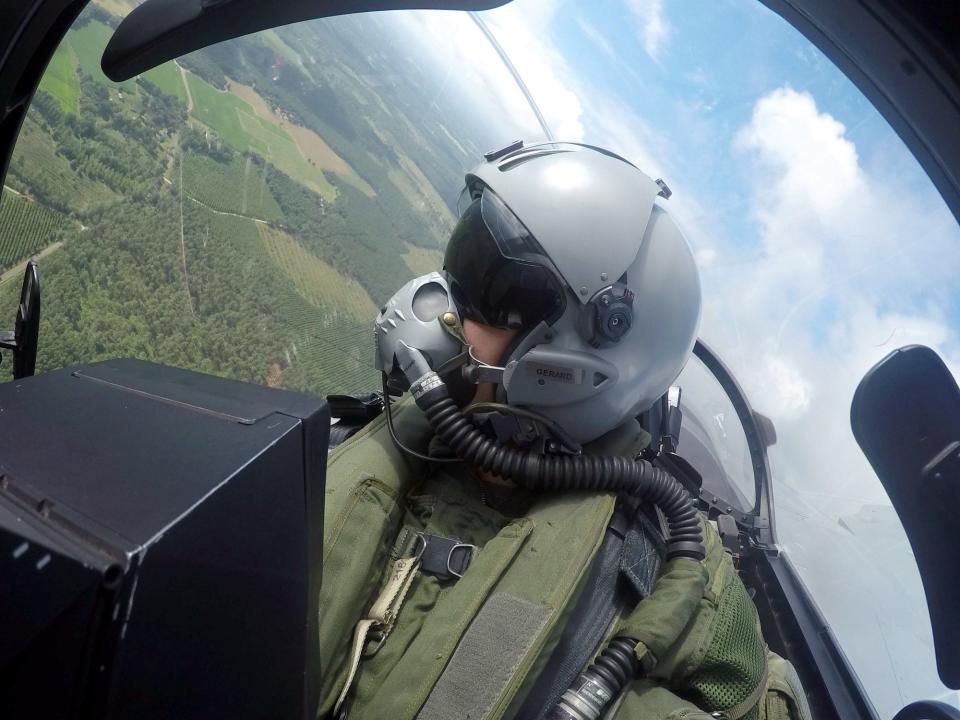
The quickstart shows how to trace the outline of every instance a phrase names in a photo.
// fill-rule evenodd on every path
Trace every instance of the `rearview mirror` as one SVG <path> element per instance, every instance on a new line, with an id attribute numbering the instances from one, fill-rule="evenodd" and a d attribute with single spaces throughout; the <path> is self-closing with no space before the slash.
<path id="1" fill-rule="evenodd" d="M 369 11 L 407 9 L 485 10 L 505 4 L 509 0 L 281 0 L 274 2 L 259 0 L 147 0 L 136 8 L 122 21 L 105 49 L 101 64 L 104 75 L 115 81 L 123 81 L 172 59 L 213 44 L 263 30 L 309 19 Z"/>
<path id="2" fill-rule="evenodd" d="M 960 533 L 957 529 L 960 509 L 960 389 L 944 362 L 932 349 L 921 346 L 907 346 L 891 353 L 867 373 L 856 390 L 851 408 L 851 423 L 854 436 L 882 483 L 900 519 L 911 544 L 924 587 L 933 633 L 939 675 L 944 684 L 953 689 L 960 688 L 960 587 L 957 575 L 960 570 Z"/>

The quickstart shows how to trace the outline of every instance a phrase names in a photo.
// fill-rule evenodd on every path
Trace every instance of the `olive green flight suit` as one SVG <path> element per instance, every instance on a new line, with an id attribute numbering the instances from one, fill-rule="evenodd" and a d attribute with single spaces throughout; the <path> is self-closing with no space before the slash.
<path id="1" fill-rule="evenodd" d="M 328 463 L 319 636 L 323 673 L 318 718 L 332 717 L 339 698 L 346 696 L 339 711 L 352 720 L 446 720 L 512 717 L 549 652 L 605 534 L 617 499 L 608 493 L 531 494 L 521 489 L 499 491 L 477 480 L 466 466 L 424 464 L 400 453 L 389 439 L 382 416 L 332 452 Z M 709 657 L 716 620 L 709 607 L 694 616 L 703 620 L 677 643 L 691 645 L 680 658 L 664 651 L 650 679 L 636 682 L 620 699 L 614 718 L 696 718 L 697 707 L 670 690 L 688 686 L 674 680 L 692 675 Z M 750 601 L 735 573 L 724 571 L 730 560 L 707 523 L 708 558 L 703 563 L 707 589 L 692 600 L 712 607 L 732 588 L 741 590 L 752 613 L 747 619 L 753 674 L 740 672 L 739 685 L 748 689 L 730 696 L 731 703 L 751 703 L 734 719 L 767 717 L 762 699 L 769 683 L 765 649 Z M 456 539 L 479 549 L 462 578 L 448 582 L 416 570 L 417 532 Z M 591 453 L 636 455 L 649 437 L 632 421 L 592 444 Z M 408 445 L 424 450 L 432 434 L 415 405 L 400 402 L 394 411 L 398 432 Z M 687 698 L 707 697 L 694 686 Z M 771 718 L 802 717 L 785 713 Z M 656 631 L 649 646 L 656 649 Z"/>

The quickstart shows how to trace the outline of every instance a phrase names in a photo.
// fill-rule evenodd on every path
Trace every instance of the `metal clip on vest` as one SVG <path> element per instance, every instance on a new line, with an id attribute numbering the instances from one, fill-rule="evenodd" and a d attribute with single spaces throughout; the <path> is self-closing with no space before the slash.
<path id="1" fill-rule="evenodd" d="M 441 580 L 446 581 L 461 578 L 469 567 L 477 551 L 477 547 L 454 538 L 449 538 L 423 533 L 417 533 L 418 543 L 423 543 L 419 550 L 421 572 L 434 576 Z"/>

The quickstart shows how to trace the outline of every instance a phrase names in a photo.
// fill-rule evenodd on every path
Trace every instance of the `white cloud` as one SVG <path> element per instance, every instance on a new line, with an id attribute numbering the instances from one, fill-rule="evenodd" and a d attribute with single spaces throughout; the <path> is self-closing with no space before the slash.
<path id="1" fill-rule="evenodd" d="M 731 146 L 746 178 L 747 205 L 756 235 L 720 246 L 720 256 L 737 260 L 705 268 L 704 334 L 733 368 L 756 409 L 773 418 L 779 441 L 770 451 L 780 542 L 785 544 L 882 714 L 891 714 L 902 704 L 899 683 L 917 695 L 936 685 L 928 627 L 916 604 L 922 593 L 915 572 L 897 572 L 892 584 L 886 568 L 873 571 L 865 560 L 870 540 L 839 531 L 838 518 L 859 513 L 865 504 L 889 505 L 887 494 L 852 436 L 850 410 L 854 393 L 865 372 L 894 349 L 913 343 L 931 346 L 960 378 L 960 346 L 954 313 L 956 277 L 960 269 L 960 234 L 957 224 L 920 171 L 910 181 L 906 150 L 893 139 L 866 165 L 843 124 L 817 106 L 814 96 L 783 86 L 757 99 L 749 120 L 737 133 Z M 842 589 L 844 582 L 884 592 L 866 614 Z M 909 571 L 911 560 L 905 538 L 887 525 L 885 540 L 896 544 Z M 895 661 L 884 664 L 887 642 L 901 650 Z"/>
<path id="2" fill-rule="evenodd" d="M 855 146 L 845 137 L 846 127 L 827 114 L 818 112 L 814 99 L 809 93 L 799 93 L 786 86 L 771 92 L 756 103 L 750 123 L 737 134 L 734 144 L 737 149 L 754 151 L 761 167 L 769 178 L 775 178 L 775 184 L 767 187 L 767 208 L 774 211 L 763 219 L 773 223 L 785 212 L 802 213 L 807 217 L 830 223 L 845 216 L 849 202 L 855 201 L 855 195 L 863 191 L 864 180 Z"/>
<path id="3" fill-rule="evenodd" d="M 585 133 L 582 123 L 583 105 L 568 78 L 574 74 L 550 38 L 549 26 L 559 7 L 559 0 L 536 0 L 510 5 L 479 14 L 507 54 L 530 91 L 547 124 L 558 139 L 582 141 Z M 490 109 L 500 124 L 512 124 L 521 129 L 523 138 L 536 139 L 543 136 L 528 103 L 487 39 L 467 14 L 444 11 L 423 11 L 400 14 L 397 19 L 412 29 L 421 43 L 425 32 L 434 51 L 457 77 L 456 82 L 483 86 L 488 98 L 500 105 Z"/>
<path id="4" fill-rule="evenodd" d="M 557 139 L 583 141 L 584 133 L 582 122 L 583 104 L 569 79 L 573 74 L 562 55 L 553 43 L 549 34 L 549 10 L 552 6 L 542 3 L 529 7 L 526 3 L 506 6 L 483 16 L 494 34 L 520 74 Z"/>
<path id="5" fill-rule="evenodd" d="M 811 392 L 810 384 L 788 358 L 780 354 L 768 352 L 757 358 L 759 380 L 756 384 L 758 392 L 764 399 L 764 408 L 772 417 L 789 420 L 802 415 L 809 408 Z"/>
<path id="6" fill-rule="evenodd" d="M 853 392 L 865 372 L 891 350 L 912 342 L 933 346 L 958 376 L 960 369 L 960 341 L 950 312 L 960 267 L 960 234 L 955 221 L 931 187 L 909 184 L 901 171 L 906 151 L 894 140 L 887 152 L 865 165 L 844 124 L 818 107 L 815 97 L 785 85 L 755 100 L 750 118 L 730 142 L 722 121 L 705 111 L 714 100 L 707 97 L 674 127 L 652 128 L 641 102 L 608 94 L 561 53 L 549 32 L 559 4 L 544 1 L 511 5 L 484 15 L 527 83 L 558 138 L 591 141 L 624 155 L 652 177 L 664 176 L 675 193 L 664 205 L 677 219 L 694 248 L 704 279 L 703 335 L 733 369 L 756 409 L 772 416 L 780 439 L 770 452 L 775 486 L 780 485 L 781 539 L 796 549 L 806 577 L 829 585 L 845 566 L 825 557 L 815 535 L 806 538 L 797 505 L 806 505 L 824 526 L 836 527 L 836 517 L 858 512 L 863 503 L 887 503 L 885 493 L 852 437 L 848 418 Z M 483 36 L 467 27 L 451 32 L 452 15 L 430 27 L 438 46 L 460 72 L 477 74 L 520 126 L 531 127 L 524 100 L 497 69 Z M 627 0 L 640 28 L 643 47 L 655 59 L 662 57 L 672 32 L 658 0 Z M 694 174 L 713 168 L 683 148 L 716 149 L 726 187 L 705 200 L 689 188 L 706 186 Z M 838 632 L 866 639 L 845 615 L 842 593 L 822 599 L 831 622 L 839 618 Z M 615 47 L 587 21 L 579 27 L 616 70 Z M 875 633 L 855 661 L 880 652 Z M 691 144 L 693 122 L 705 123 L 705 137 Z M 709 83 L 700 69 L 686 79 L 696 87 Z"/>
<path id="7" fill-rule="evenodd" d="M 705 247 L 695 251 L 695 259 L 699 268 L 703 269 L 712 267 L 716 262 L 718 258 L 718 253 L 716 249 L 712 247 Z"/>
<path id="8" fill-rule="evenodd" d="M 616 61 L 618 56 L 612 45 L 604 34 L 591 23 L 581 16 L 577 16 L 577 25 L 587 38 L 611 61 Z"/>
<path id="9" fill-rule="evenodd" d="M 954 221 L 942 207 L 900 186 L 895 176 L 866 170 L 843 124 L 819 109 L 813 96 L 783 86 L 757 99 L 749 122 L 737 132 L 731 150 L 748 168 L 748 178 L 739 207 L 702 206 L 683 181 L 688 168 L 677 166 L 676 140 L 649 125 L 632 105 L 603 91 L 571 67 L 550 36 L 550 24 L 559 6 L 554 2 L 513 5 L 482 14 L 525 80 L 558 139 L 591 141 L 624 155 L 652 177 L 666 177 L 675 195 L 663 204 L 675 216 L 693 246 L 705 280 L 703 333 L 735 370 L 757 409 L 770 415 L 778 426 L 780 443 L 772 452 L 775 474 L 833 515 L 856 511 L 860 502 L 883 502 L 886 496 L 849 433 L 849 409 L 853 391 L 865 371 L 891 349 L 913 341 L 934 345 L 960 368 L 960 346 L 934 295 L 919 307 L 909 288 L 945 286 L 958 271 L 955 249 L 960 242 Z M 527 104 L 495 61 L 487 41 L 466 17 L 457 14 L 425 13 L 417 14 L 440 48 L 462 73 L 473 73 L 503 105 L 515 123 L 533 128 Z M 757 238 L 723 239 L 729 212 L 750 214 Z"/>
<path id="10" fill-rule="evenodd" d="M 708 294 L 704 325 L 707 336 L 731 359 L 755 406 L 776 420 L 781 442 L 771 453 L 778 478 L 809 498 L 812 504 L 833 517 L 858 510 L 862 502 L 886 502 L 886 495 L 853 439 L 848 421 L 853 392 L 865 372 L 891 350 L 916 341 L 935 347 L 954 368 L 960 368 L 960 343 L 936 294 L 928 291 L 957 273 L 957 227 L 925 199 L 901 186 L 896 177 L 865 170 L 843 124 L 818 109 L 813 96 L 783 86 L 757 100 L 750 121 L 738 132 L 732 145 L 751 168 L 750 209 L 759 236 L 755 247 L 724 248 L 723 253 L 744 255 L 749 261 L 722 269 L 723 277 L 707 284 L 724 298 L 713 306 Z M 926 253 L 916 253 L 916 243 L 922 242 Z"/>
<path id="11" fill-rule="evenodd" d="M 634 16 L 636 20 L 641 41 L 645 50 L 649 56 L 655 60 L 659 60 L 660 54 L 671 36 L 672 28 L 666 18 L 662 0 L 627 0 L 627 6 Z"/>

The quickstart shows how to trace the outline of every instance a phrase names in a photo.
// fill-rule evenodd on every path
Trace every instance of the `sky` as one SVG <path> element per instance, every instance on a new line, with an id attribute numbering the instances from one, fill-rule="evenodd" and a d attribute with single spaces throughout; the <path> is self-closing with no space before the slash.
<path id="1" fill-rule="evenodd" d="M 481 15 L 522 76 L 557 139 L 595 143 L 622 154 L 651 176 L 665 178 L 674 195 L 662 204 L 679 221 L 698 259 L 705 290 L 701 334 L 734 370 L 755 408 L 773 419 L 780 440 L 771 452 L 780 540 L 813 591 L 882 716 L 890 716 L 907 700 L 938 695 L 957 703 L 937 682 L 919 579 L 894 515 L 870 509 L 890 502 L 854 441 L 849 425 L 850 401 L 863 373 L 892 350 L 916 342 L 934 347 L 956 374 L 960 366 L 955 278 L 960 270 L 960 230 L 933 185 L 891 128 L 837 68 L 787 23 L 754 0 L 603 0 L 580 4 L 565 0 L 517 0 Z M 535 140 L 541 136 L 531 111 L 468 16 L 434 11 L 405 17 L 408 30 L 426 34 L 432 49 L 464 86 L 479 87 L 491 121 L 505 143 L 517 137 Z M 894 574 L 873 551 L 878 541 L 899 557 Z M 864 614 L 861 597 L 875 590 L 888 597 Z"/>

